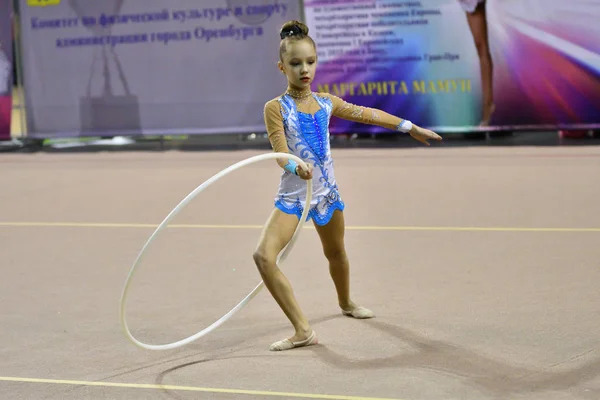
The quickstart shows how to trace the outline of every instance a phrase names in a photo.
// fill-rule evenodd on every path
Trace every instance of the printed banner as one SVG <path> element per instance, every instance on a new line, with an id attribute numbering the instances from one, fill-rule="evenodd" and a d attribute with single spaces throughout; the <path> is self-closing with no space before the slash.
<path id="1" fill-rule="evenodd" d="M 11 128 L 12 100 L 12 87 L 13 80 L 12 73 L 13 69 L 12 64 L 12 9 L 13 7 L 12 0 L 0 0 L 0 140 L 10 140 L 11 136 L 10 132 Z"/>
<path id="2" fill-rule="evenodd" d="M 300 7 L 298 0 L 20 0 L 21 8 L 24 72 L 29 135 L 35 137 L 97 136 L 228 133 L 264 131 L 263 110 L 265 101 L 280 94 L 286 87 L 276 67 L 279 44 L 279 29 L 287 19 L 299 19 Z"/>
<path id="3" fill-rule="evenodd" d="M 356 104 L 378 108 L 441 132 L 484 130 L 505 130 L 559 128 L 600 128 L 600 2 L 585 0 L 338 0 L 305 0 L 306 22 L 318 46 L 319 63 L 314 90 L 329 92 Z M 381 128 L 356 124 L 337 119 L 331 123 L 331 132 L 386 132 Z"/>

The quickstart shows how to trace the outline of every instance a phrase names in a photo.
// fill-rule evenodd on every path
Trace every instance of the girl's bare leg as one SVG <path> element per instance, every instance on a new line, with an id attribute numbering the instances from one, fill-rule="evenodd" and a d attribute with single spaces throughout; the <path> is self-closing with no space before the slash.
<path id="1" fill-rule="evenodd" d="M 276 264 L 278 255 L 290 240 L 298 224 L 298 217 L 284 213 L 278 209 L 274 209 L 262 233 L 256 250 L 253 255 L 254 260 L 265 285 L 295 329 L 295 334 L 287 339 L 273 344 L 270 350 L 284 350 L 302 345 L 316 344 L 316 337 L 310 337 L 313 332 L 307 319 L 298 304 L 289 281 Z M 307 343 L 301 342 L 311 338 Z"/>
<path id="2" fill-rule="evenodd" d="M 344 242 L 345 224 L 343 212 L 336 210 L 330 222 L 324 226 L 319 226 L 315 224 L 316 229 L 322 242 L 324 254 L 329 262 L 329 270 L 337 292 L 339 306 L 345 314 L 357 318 L 369 318 L 373 317 L 372 311 L 357 305 L 351 300 L 350 291 L 349 261 L 347 255 Z"/>

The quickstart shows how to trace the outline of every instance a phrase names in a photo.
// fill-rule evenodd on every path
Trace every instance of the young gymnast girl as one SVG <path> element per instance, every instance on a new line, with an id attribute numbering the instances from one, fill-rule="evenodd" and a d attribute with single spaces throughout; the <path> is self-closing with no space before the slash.
<path id="1" fill-rule="evenodd" d="M 289 281 L 277 266 L 276 261 L 279 254 L 292 237 L 302 213 L 306 194 L 306 184 L 303 180 L 313 179 L 313 195 L 308 216 L 314 223 L 322 244 L 324 254 L 329 263 L 329 271 L 335 287 L 341 312 L 345 315 L 356 318 L 370 318 L 374 316 L 372 311 L 353 302 L 350 295 L 349 280 L 349 264 L 344 243 L 344 203 L 340 195 L 334 174 L 333 162 L 330 150 L 328 126 L 331 116 L 368 124 L 372 124 L 410 134 L 415 139 L 427 145 L 430 139 L 441 140 L 440 135 L 380 110 L 354 105 L 328 93 L 316 93 L 311 91 L 311 83 L 314 79 L 317 63 L 316 44 L 308 34 L 308 27 L 299 21 L 288 21 L 280 30 L 280 46 L 278 68 L 287 77 L 288 87 L 284 94 L 267 102 L 264 109 L 264 119 L 269 139 L 274 151 L 294 154 L 306 162 L 308 170 L 287 159 L 278 159 L 277 163 L 283 170 L 274 209 L 266 224 L 253 257 L 264 283 L 295 329 L 295 335 L 270 345 L 270 351 L 278 351 L 316 344 L 318 339 L 298 304 Z"/>
<path id="2" fill-rule="evenodd" d="M 493 88 L 493 62 L 490 51 L 487 21 L 486 0 L 458 0 L 466 15 L 467 20 L 479 58 L 483 98 L 483 111 L 480 126 L 488 126 L 495 110 Z"/>

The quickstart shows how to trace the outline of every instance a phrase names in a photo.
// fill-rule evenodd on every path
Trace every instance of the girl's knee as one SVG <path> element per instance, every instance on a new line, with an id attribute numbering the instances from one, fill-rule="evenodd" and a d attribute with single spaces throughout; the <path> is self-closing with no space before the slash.
<path id="1" fill-rule="evenodd" d="M 275 258 L 268 254 L 265 250 L 261 249 L 257 249 L 253 255 L 253 259 L 255 263 L 261 274 L 266 273 L 273 269 L 275 266 L 276 262 Z"/>
<path id="2" fill-rule="evenodd" d="M 326 249 L 325 252 L 324 250 L 325 256 L 329 262 L 336 263 L 343 262 L 345 261 L 347 257 L 346 252 L 343 246 L 337 246 Z"/>

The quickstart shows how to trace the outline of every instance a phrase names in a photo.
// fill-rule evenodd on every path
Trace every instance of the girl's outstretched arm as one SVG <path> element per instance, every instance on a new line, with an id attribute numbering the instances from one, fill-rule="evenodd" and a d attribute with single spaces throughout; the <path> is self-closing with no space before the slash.
<path id="1" fill-rule="evenodd" d="M 393 115 L 378 109 L 355 105 L 344 100 L 334 95 L 328 94 L 324 94 L 331 99 L 333 106 L 332 115 L 347 120 L 360 123 L 375 125 L 392 130 L 409 133 L 415 139 L 424 144 L 429 145 L 428 140 L 442 140 L 441 136 L 430 130 L 418 126 L 409 121 Z"/>

